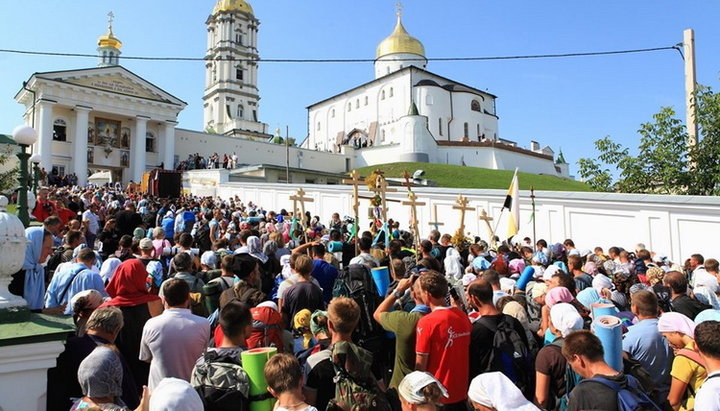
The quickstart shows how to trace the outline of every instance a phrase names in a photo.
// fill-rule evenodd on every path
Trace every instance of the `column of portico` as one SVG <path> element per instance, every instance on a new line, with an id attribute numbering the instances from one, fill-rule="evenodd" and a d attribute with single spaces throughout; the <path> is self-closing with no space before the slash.
<path id="1" fill-rule="evenodd" d="M 74 163 L 74 167 L 73 171 L 77 177 L 78 185 L 83 186 L 87 183 L 88 171 L 87 153 L 88 147 L 88 129 L 87 125 L 88 123 L 89 113 L 92 108 L 84 106 L 75 106 L 75 135 L 73 143 Z"/>
<path id="2" fill-rule="evenodd" d="M 132 180 L 136 183 L 140 183 L 142 180 L 142 176 L 145 171 L 146 165 L 146 142 L 147 122 L 150 117 L 142 116 L 137 116 L 136 119 L 135 132 L 132 140 L 131 165 L 132 174 L 131 172 Z"/>
<path id="3" fill-rule="evenodd" d="M 166 121 L 164 125 L 164 146 L 163 157 L 164 169 L 169 170 L 174 170 L 175 143 L 175 127 L 178 123 L 174 121 Z"/>
<path id="4" fill-rule="evenodd" d="M 52 168 L 52 152 L 53 130 L 53 105 L 56 102 L 45 100 L 41 100 L 37 102 L 38 116 L 39 119 L 37 128 L 38 134 L 38 146 L 41 157 L 40 167 L 44 168 L 47 172 L 49 174 Z"/>

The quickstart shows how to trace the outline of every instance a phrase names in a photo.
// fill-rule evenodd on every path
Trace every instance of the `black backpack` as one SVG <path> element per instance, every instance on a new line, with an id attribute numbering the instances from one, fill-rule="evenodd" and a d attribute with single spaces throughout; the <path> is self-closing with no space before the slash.
<path id="1" fill-rule="evenodd" d="M 212 242 L 210 238 L 210 231 L 209 226 L 206 222 L 202 222 L 197 229 L 194 238 L 195 244 L 199 249 L 201 254 L 212 249 Z"/>
<path id="2" fill-rule="evenodd" d="M 359 323 L 353 334 L 353 341 L 360 346 L 373 352 L 378 352 L 374 350 L 384 334 L 383 328 L 373 319 L 373 314 L 383 300 L 378 291 L 369 269 L 365 264 L 351 264 L 341 271 L 335 281 L 333 289 L 333 297 L 337 297 L 342 296 L 351 298 L 359 305 L 361 312 Z"/>
<path id="3" fill-rule="evenodd" d="M 528 347 L 523 340 L 521 336 L 516 330 L 512 321 L 513 317 L 503 314 L 503 319 L 496 325 L 492 319 L 480 317 L 478 323 L 490 330 L 493 335 L 492 350 L 488 367 L 481 372 L 500 371 L 512 381 L 523 393 L 528 399 L 534 396 L 533 370 L 534 366 L 533 359 Z"/>
<path id="4" fill-rule="evenodd" d="M 49 280 L 53 276 L 55 271 L 60 264 L 64 262 L 64 254 L 67 249 L 61 246 L 56 249 L 50 257 L 47 262 L 45 269 L 46 275 Z"/>
<path id="5" fill-rule="evenodd" d="M 191 377 L 191 383 L 202 399 L 205 411 L 228 411 L 232 410 L 245 411 L 250 410 L 249 387 L 249 377 L 241 365 L 239 356 L 224 356 L 214 351 L 206 351 L 203 357 L 203 361 L 196 366 Z"/>

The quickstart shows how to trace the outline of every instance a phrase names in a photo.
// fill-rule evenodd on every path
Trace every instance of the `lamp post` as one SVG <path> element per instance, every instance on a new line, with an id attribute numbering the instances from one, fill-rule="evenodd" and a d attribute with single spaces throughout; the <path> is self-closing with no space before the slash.
<path id="1" fill-rule="evenodd" d="M 29 226 L 28 196 L 27 195 L 28 189 L 27 185 L 28 171 L 28 160 L 30 155 L 27 151 L 28 147 L 36 142 L 37 138 L 37 133 L 32 127 L 21 125 L 14 129 L 12 134 L 13 138 L 20 147 L 20 151 L 17 155 L 20 162 L 20 175 L 18 179 L 20 187 L 18 193 L 18 206 L 17 211 L 18 217 L 26 228 Z"/>
<path id="2" fill-rule="evenodd" d="M 41 161 L 41 157 L 39 153 L 35 153 L 30 157 L 30 161 L 33 165 L 33 192 L 37 197 L 37 191 L 39 187 L 39 181 L 40 171 L 39 164 Z"/>

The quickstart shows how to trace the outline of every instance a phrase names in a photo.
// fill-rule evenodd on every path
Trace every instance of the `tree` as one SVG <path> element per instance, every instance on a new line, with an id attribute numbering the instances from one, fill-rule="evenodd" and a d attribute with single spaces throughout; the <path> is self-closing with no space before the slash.
<path id="1" fill-rule="evenodd" d="M 9 170 L 0 172 L 0 192 L 5 192 L 17 186 L 17 179 L 19 170 L 17 166 Z M 7 149 L 3 150 L 0 150 L 0 166 L 2 166 L 12 159 L 15 155 L 14 149 L 18 146 L 11 145 L 7 145 Z"/>
<path id="2" fill-rule="evenodd" d="M 635 157 L 631 155 L 629 149 L 607 137 L 596 141 L 595 146 L 598 152 L 597 158 L 581 158 L 578 162 L 580 177 L 596 190 L 638 193 L 714 195 L 720 194 L 720 95 L 713 93 L 709 87 L 700 87 L 695 97 L 700 139 L 696 146 L 688 147 L 688 134 L 685 126 L 671 107 L 664 107 L 653 117 L 653 121 L 641 125 L 639 130 L 640 140 Z"/>

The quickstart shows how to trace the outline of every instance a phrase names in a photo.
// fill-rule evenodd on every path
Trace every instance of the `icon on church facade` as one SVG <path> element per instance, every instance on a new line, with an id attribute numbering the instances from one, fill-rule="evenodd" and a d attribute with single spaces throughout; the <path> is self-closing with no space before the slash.
<path id="1" fill-rule="evenodd" d="M 95 144 L 95 139 L 96 133 L 95 124 L 89 121 L 88 125 L 88 129 L 87 133 L 88 139 L 88 144 Z"/>
<path id="2" fill-rule="evenodd" d="M 123 148 L 129 148 L 130 145 L 131 131 L 128 127 L 123 127 L 121 131 L 121 135 L 120 139 L 119 146 Z"/>
<path id="3" fill-rule="evenodd" d="M 129 167 L 129 151 L 121 151 L 120 160 L 120 165 L 123 167 Z"/>
<path id="4" fill-rule="evenodd" d="M 120 129 L 120 122 L 112 120 L 96 118 L 96 131 L 97 133 L 96 144 L 103 145 L 116 145 L 118 140 Z"/>
<path id="5" fill-rule="evenodd" d="M 87 163 L 90 164 L 94 163 L 94 147 L 89 147 L 87 150 Z"/>

